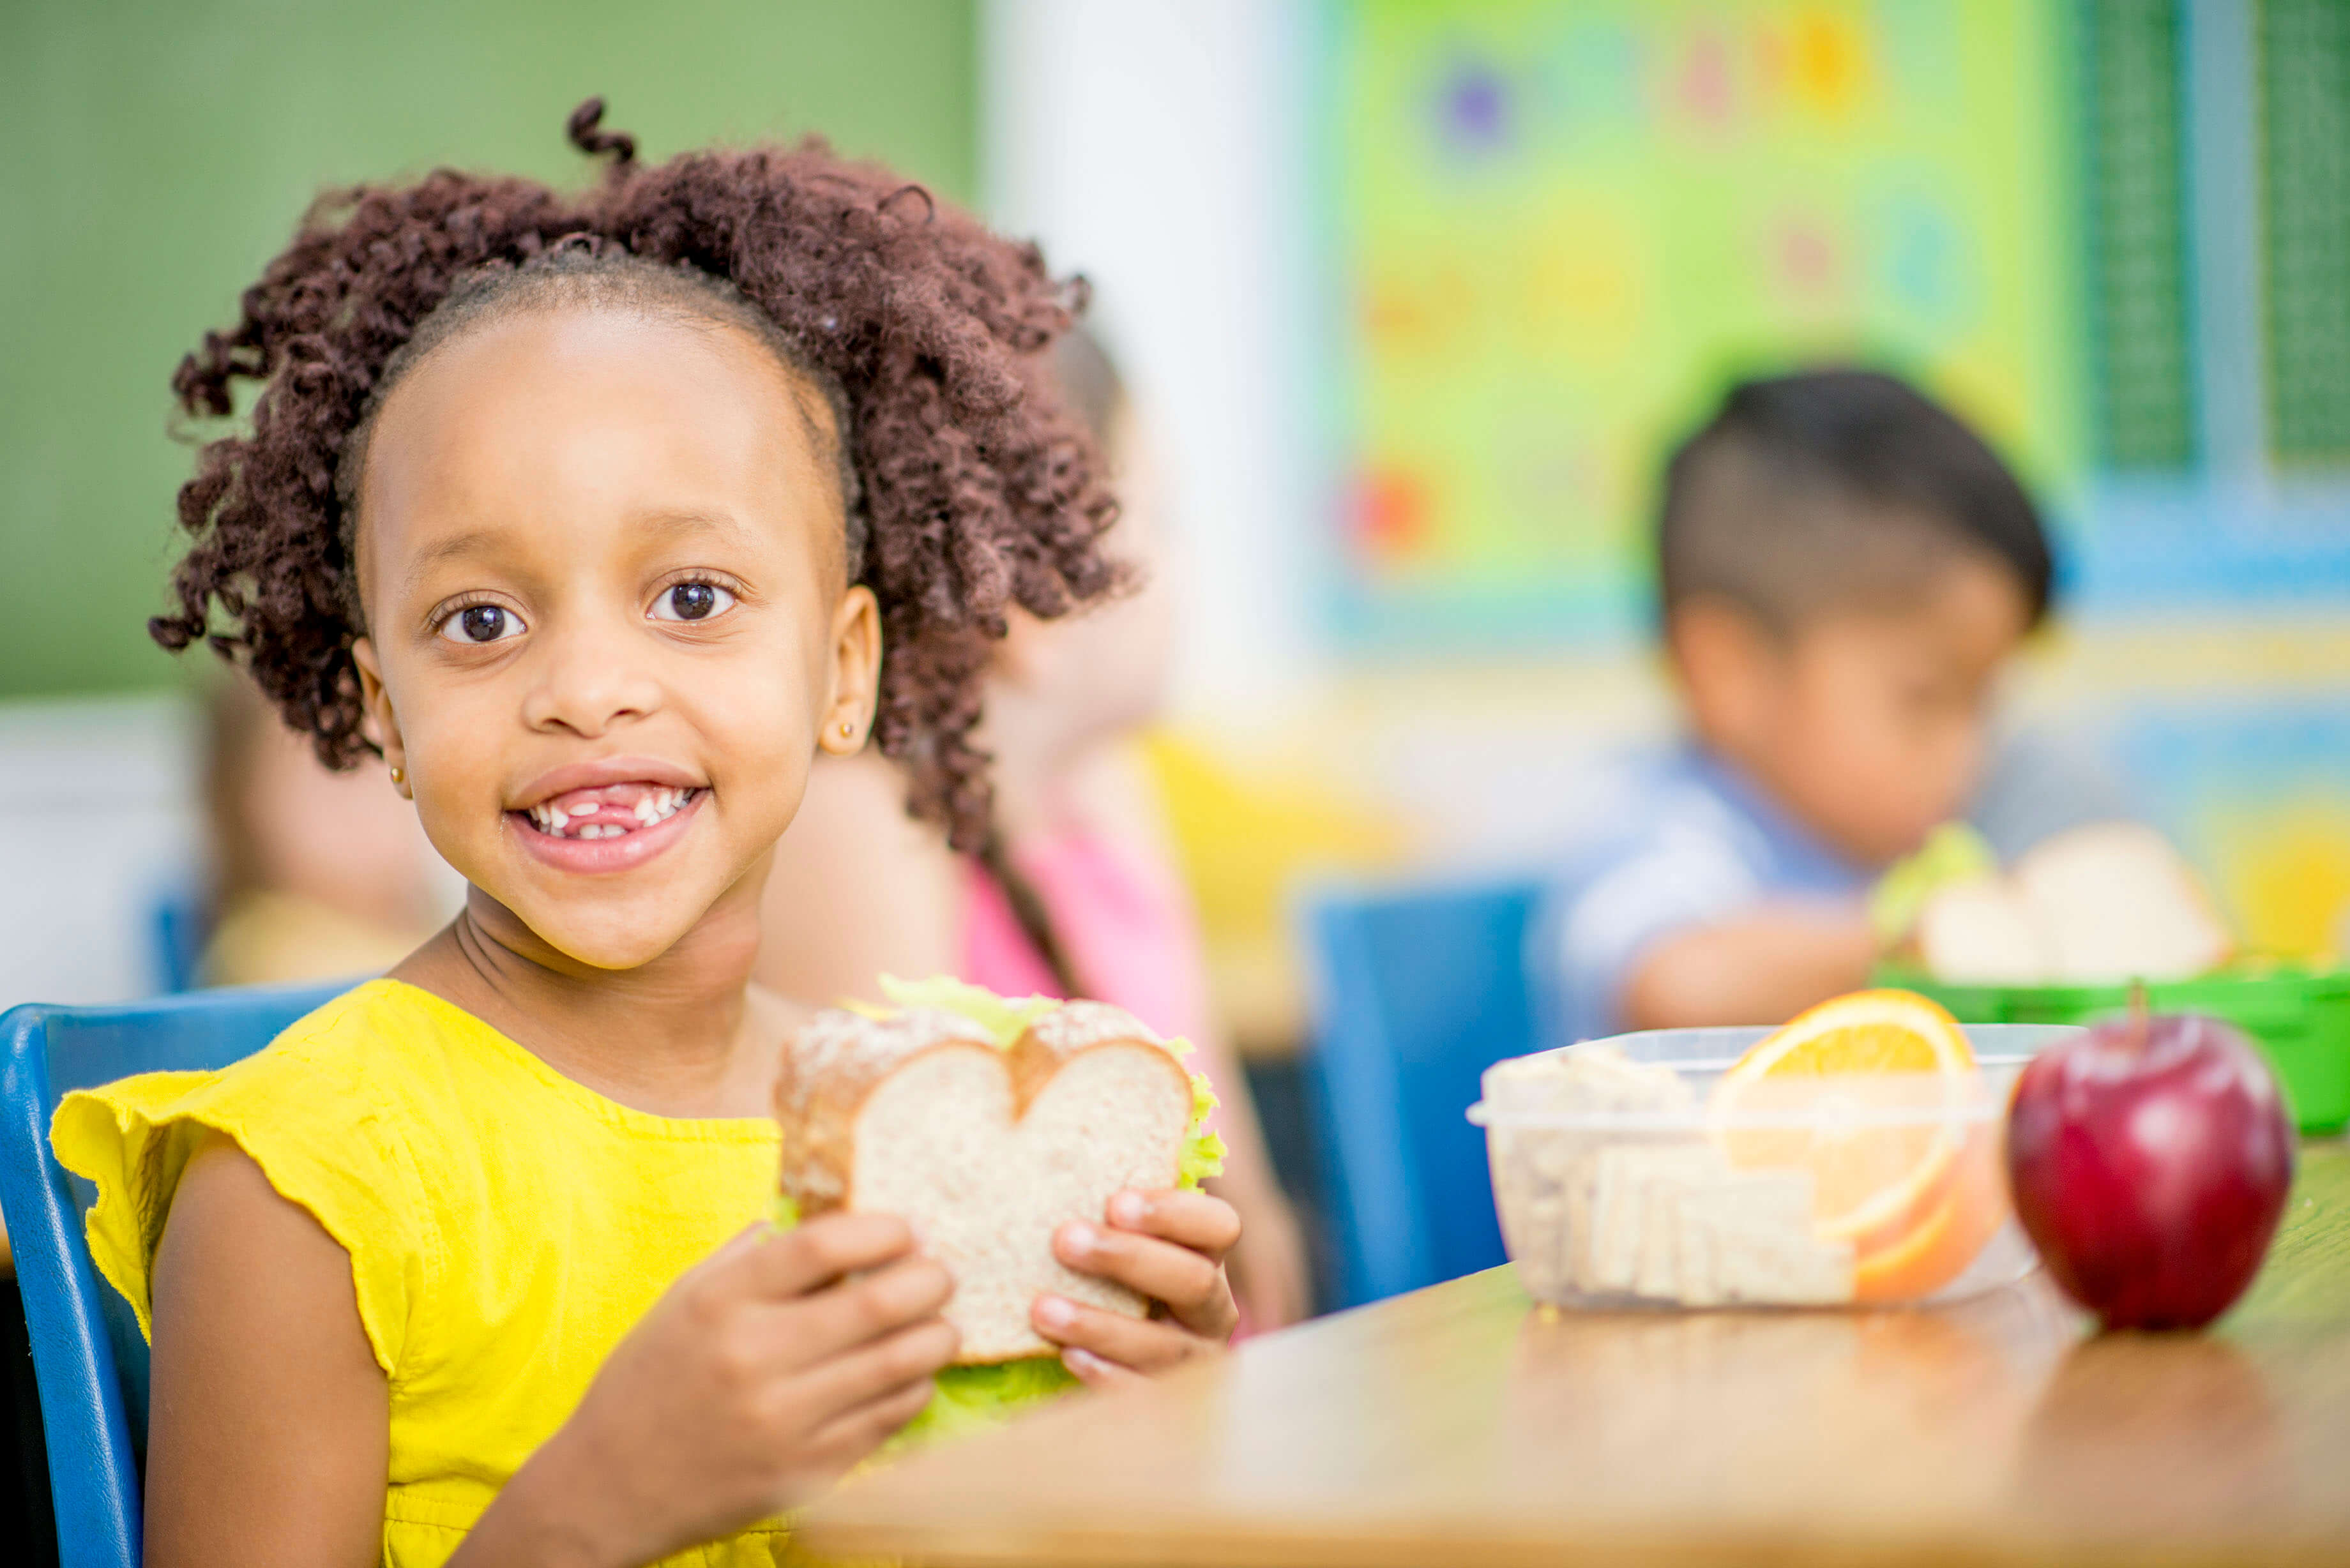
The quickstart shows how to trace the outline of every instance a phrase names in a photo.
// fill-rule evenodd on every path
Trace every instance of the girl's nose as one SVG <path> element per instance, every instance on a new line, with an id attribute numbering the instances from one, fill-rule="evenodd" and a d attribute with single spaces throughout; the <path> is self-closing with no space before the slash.
<path id="1" fill-rule="evenodd" d="M 642 651 L 626 633 L 583 628 L 567 634 L 542 638 L 535 680 L 525 697 L 523 715 L 526 724 L 535 731 L 567 730 L 585 739 L 598 739 L 615 726 L 650 715 L 661 703 L 661 686 L 642 661 Z"/>

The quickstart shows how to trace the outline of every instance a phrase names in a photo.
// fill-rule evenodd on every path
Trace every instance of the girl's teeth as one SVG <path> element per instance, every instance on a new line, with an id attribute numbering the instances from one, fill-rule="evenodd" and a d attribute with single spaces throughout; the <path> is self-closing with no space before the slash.
<path id="1" fill-rule="evenodd" d="M 569 816 L 559 807 L 540 805 L 530 808 L 528 814 L 536 826 L 550 836 L 590 839 L 621 836 L 633 829 L 617 823 L 587 823 L 573 830 Z M 678 813 L 691 791 L 663 787 L 642 794 L 629 812 L 641 827 L 654 826 Z"/>

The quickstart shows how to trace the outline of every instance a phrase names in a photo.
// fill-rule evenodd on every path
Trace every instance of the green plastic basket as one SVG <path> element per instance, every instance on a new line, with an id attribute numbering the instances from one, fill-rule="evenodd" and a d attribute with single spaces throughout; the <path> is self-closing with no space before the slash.
<path id="1" fill-rule="evenodd" d="M 2350 970 L 2314 971 L 2283 966 L 2235 971 L 2147 987 L 2147 1004 L 2155 1012 L 2204 1013 L 2232 1022 L 2262 1046 L 2283 1085 L 2299 1127 L 2304 1134 L 2335 1133 L 2350 1124 Z M 2127 1011 L 2128 986 L 1996 986 L 1945 984 L 1911 970 L 1889 969 L 1880 971 L 1879 983 L 1915 991 L 1940 1002 L 1960 1023 L 2087 1023 Z"/>

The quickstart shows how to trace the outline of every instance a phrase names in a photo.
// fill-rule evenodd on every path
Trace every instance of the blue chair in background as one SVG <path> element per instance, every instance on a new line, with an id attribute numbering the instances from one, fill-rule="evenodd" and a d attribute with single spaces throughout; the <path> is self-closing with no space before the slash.
<path id="1" fill-rule="evenodd" d="M 348 986 L 210 992 L 113 1007 L 18 1006 L 0 1018 L 0 1194 L 24 1303 L 42 1414 L 61 1568 L 137 1568 L 140 1558 L 140 1479 L 146 1421 L 148 1352 L 129 1306 L 96 1273 L 85 1240 L 84 1217 L 96 1194 L 88 1183 L 64 1171 L 49 1155 L 49 1122 L 63 1093 L 153 1070 L 221 1068 L 259 1049 L 286 1026 Z"/>
<path id="2" fill-rule="evenodd" d="M 1338 1259 L 1340 1305 L 1360 1304 L 1500 1264 L 1506 1261 L 1492 1196 L 1482 1133 L 1465 1119 L 1485 1066 L 1539 1047 L 1536 1002 L 1524 965 L 1524 950 L 1541 892 L 1532 882 L 1324 892 L 1305 909 L 1305 940 L 1316 991 L 1316 1032 L 1306 1064 L 1328 1213 Z"/>
<path id="3" fill-rule="evenodd" d="M 159 992 L 175 993 L 193 991 L 201 986 L 203 952 L 208 937 L 205 902 L 197 893 L 183 888 L 174 888 L 156 899 L 151 911 L 151 951 Z"/>

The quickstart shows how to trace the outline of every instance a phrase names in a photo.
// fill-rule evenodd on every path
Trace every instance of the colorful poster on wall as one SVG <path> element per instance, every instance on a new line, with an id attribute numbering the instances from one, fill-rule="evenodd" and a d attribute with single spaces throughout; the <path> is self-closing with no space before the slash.
<path id="1" fill-rule="evenodd" d="M 1617 0 L 1539 5 L 1463 0 L 1367 0 L 1326 10 L 1316 109 L 1328 310 L 1325 389 L 1336 500 L 1330 611 L 1340 640 L 1357 649 L 1464 649 L 1625 639 L 1646 617 L 1645 533 L 1663 452 L 1733 377 L 1823 361 L 1878 363 L 1913 375 L 1983 425 L 2035 481 L 2062 486 L 2078 474 L 2078 422 L 2063 141 L 2055 116 L 2058 36 L 2048 6 L 2012 0 L 1702 5 Z"/>
<path id="2" fill-rule="evenodd" d="M 2139 805 L 2213 876 L 2213 886 L 2232 930 L 2250 952 L 2296 958 L 2350 960 L 2350 798 L 2344 791 L 2345 758 L 2350 758 L 2350 701 L 2340 692 L 2303 690 L 2250 698 L 2240 691 L 2221 699 L 2184 693 L 2166 701 L 2128 703 L 2118 716 L 2111 753 L 2131 781 Z"/>

